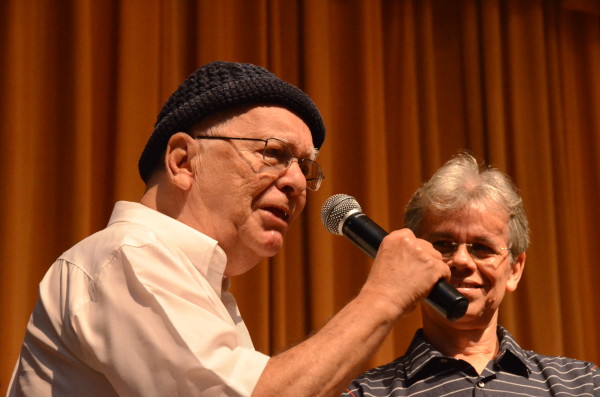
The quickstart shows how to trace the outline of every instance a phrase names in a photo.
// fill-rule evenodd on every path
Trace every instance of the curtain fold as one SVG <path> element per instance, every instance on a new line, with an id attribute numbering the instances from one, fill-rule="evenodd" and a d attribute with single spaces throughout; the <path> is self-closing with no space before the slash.
<path id="1" fill-rule="evenodd" d="M 198 0 L 62 1 L 6 0 L 0 3 L 0 22 L 6 28 L 0 38 L 0 132 L 4 178 L 0 200 L 0 305 L 0 393 L 4 393 L 19 351 L 27 320 L 37 298 L 37 285 L 54 259 L 73 244 L 106 225 L 115 200 L 139 200 L 143 190 L 136 163 L 162 104 L 182 80 L 200 65 L 218 59 L 260 64 L 307 91 L 316 102 L 327 125 L 327 137 L 318 160 L 327 175 L 320 192 L 309 192 L 305 213 L 291 229 L 282 252 L 231 283 L 257 349 L 272 355 L 315 331 L 360 290 L 372 261 L 344 238 L 328 234 L 320 223 L 320 206 L 332 193 L 354 195 L 370 217 L 389 231 L 402 227 L 403 208 L 414 190 L 455 153 L 464 148 L 509 174 L 521 190 L 533 233 L 524 275 L 517 292 L 505 298 L 499 318 L 525 348 L 551 355 L 563 355 L 600 363 L 600 306 L 594 281 L 600 279 L 600 246 L 596 241 L 600 195 L 600 15 L 597 2 L 585 0 L 228 0 L 224 1 Z M 421 320 L 417 310 L 400 321 L 366 367 L 383 364 L 402 354 Z"/>

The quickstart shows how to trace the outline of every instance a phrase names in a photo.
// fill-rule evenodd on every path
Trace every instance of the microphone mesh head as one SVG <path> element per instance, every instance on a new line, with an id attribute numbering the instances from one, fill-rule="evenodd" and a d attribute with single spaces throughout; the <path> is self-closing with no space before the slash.
<path id="1" fill-rule="evenodd" d="M 343 235 L 340 231 L 340 225 L 344 220 L 346 216 L 350 211 L 355 210 L 362 212 L 362 210 L 359 204 L 354 197 L 346 194 L 335 194 L 325 201 L 322 207 L 321 216 L 322 223 L 329 232 L 338 235 Z"/>

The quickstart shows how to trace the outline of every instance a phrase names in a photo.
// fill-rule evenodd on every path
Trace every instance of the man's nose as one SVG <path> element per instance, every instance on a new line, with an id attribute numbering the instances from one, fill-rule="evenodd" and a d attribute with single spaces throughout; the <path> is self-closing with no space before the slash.
<path id="1" fill-rule="evenodd" d="M 291 163 L 290 166 L 283 170 L 283 172 L 277 182 L 277 187 L 283 191 L 290 192 L 294 194 L 300 194 L 306 191 L 307 182 L 306 178 L 301 169 L 298 160 L 294 158 Z"/>
<path id="2" fill-rule="evenodd" d="M 463 243 L 458 245 L 456 250 L 451 258 L 452 264 L 456 267 L 475 267 L 474 259 L 469 252 L 466 244 Z"/>

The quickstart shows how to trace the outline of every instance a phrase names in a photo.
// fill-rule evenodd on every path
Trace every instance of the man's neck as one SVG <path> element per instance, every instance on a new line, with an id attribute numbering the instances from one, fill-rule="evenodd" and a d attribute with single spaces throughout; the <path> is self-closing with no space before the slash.
<path id="1" fill-rule="evenodd" d="M 497 324 L 496 317 L 485 326 L 473 328 L 445 324 L 441 322 L 429 321 L 425 317 L 423 328 L 425 336 L 430 343 L 437 349 L 446 356 L 464 360 L 473 366 L 479 375 L 490 361 L 498 354 L 499 348 L 499 342 L 497 334 Z"/>

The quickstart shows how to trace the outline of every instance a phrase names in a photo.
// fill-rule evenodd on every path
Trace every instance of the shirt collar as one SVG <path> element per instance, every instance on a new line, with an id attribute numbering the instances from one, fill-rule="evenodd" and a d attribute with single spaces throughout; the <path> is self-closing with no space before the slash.
<path id="1" fill-rule="evenodd" d="M 420 373 L 424 369 L 428 367 L 431 362 L 440 360 L 437 359 L 446 359 L 455 360 L 452 358 L 447 358 L 440 352 L 429 342 L 425 339 L 424 334 L 422 329 L 419 329 L 416 333 L 406 353 L 407 362 L 405 364 L 406 376 L 408 380 Z"/>
<path id="2" fill-rule="evenodd" d="M 507 330 L 501 326 L 497 326 L 497 333 L 500 343 L 499 353 L 494 361 L 496 365 L 506 371 L 526 377 L 530 375 L 533 369 L 531 364 L 527 358 L 526 352 L 518 344 Z"/>
<path id="3" fill-rule="evenodd" d="M 406 377 L 410 379 L 415 376 L 419 375 L 427 369 L 432 369 L 432 367 L 439 367 L 447 369 L 446 363 L 462 361 L 451 357 L 446 357 L 429 342 L 426 339 L 421 328 L 416 333 L 409 347 L 405 356 L 407 360 L 405 363 Z M 519 346 L 507 330 L 500 326 L 497 326 L 497 333 L 500 343 L 499 353 L 494 360 L 494 364 L 503 370 L 514 374 L 526 377 L 532 372 L 532 368 L 525 351 Z"/>
<path id="4" fill-rule="evenodd" d="M 185 224 L 140 203 L 120 201 L 115 204 L 114 209 L 108 224 L 109 226 L 119 222 L 126 222 L 138 224 L 151 230 L 157 238 L 166 244 L 174 246 L 181 251 L 207 280 L 220 297 L 223 286 L 227 288 L 228 284 L 223 282 L 224 273 L 226 265 L 226 254 L 218 245 L 217 241 Z"/>

